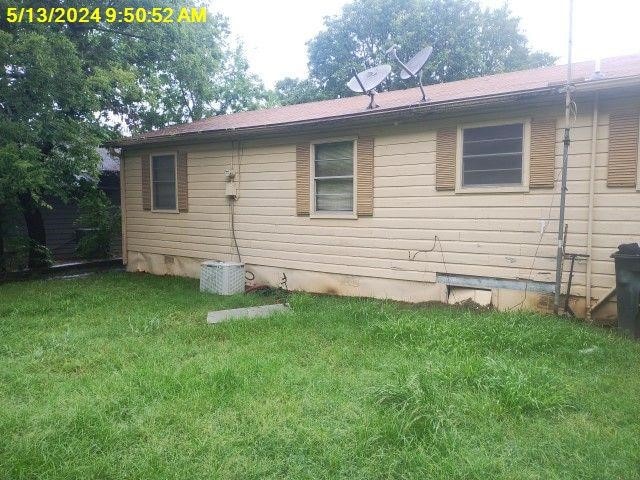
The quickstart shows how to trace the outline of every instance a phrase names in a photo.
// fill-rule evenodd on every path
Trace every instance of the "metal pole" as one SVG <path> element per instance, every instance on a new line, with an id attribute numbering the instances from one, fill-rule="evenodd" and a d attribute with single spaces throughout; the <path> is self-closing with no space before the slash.
<path id="1" fill-rule="evenodd" d="M 554 302 L 554 313 L 557 314 L 559 310 L 562 280 L 564 249 L 563 245 L 564 239 L 565 208 L 566 200 L 567 171 L 568 167 L 568 154 L 570 142 L 570 120 L 571 98 L 572 62 L 572 44 L 573 10 L 573 0 L 569 0 L 569 30 L 568 53 L 567 78 L 565 89 L 565 117 L 564 140 L 561 187 L 560 194 L 560 206 L 558 228 L 558 238 L 556 260 L 556 274 Z"/>

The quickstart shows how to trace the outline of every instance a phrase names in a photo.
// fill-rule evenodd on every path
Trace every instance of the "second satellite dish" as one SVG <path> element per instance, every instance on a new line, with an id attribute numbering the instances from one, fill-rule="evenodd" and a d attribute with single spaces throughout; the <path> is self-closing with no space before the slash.
<path id="1" fill-rule="evenodd" d="M 370 68 L 361 72 L 356 72 L 354 69 L 354 75 L 347 83 L 348 88 L 357 93 L 363 93 L 369 95 L 370 101 L 368 109 L 372 109 L 378 107 L 374 100 L 375 93 L 375 89 L 381 82 L 385 80 L 392 70 L 391 66 L 387 64 L 383 64 L 375 67 Z"/>
<path id="2" fill-rule="evenodd" d="M 408 61 L 404 63 L 400 60 L 397 54 L 397 47 L 393 46 L 386 52 L 393 55 L 396 60 L 400 65 L 402 69 L 400 76 L 403 79 L 414 78 L 418 80 L 418 84 L 422 94 L 422 102 L 427 101 L 426 95 L 422 83 L 422 70 L 426 62 L 430 56 L 433 50 L 433 46 L 427 46 L 421 50 Z"/>

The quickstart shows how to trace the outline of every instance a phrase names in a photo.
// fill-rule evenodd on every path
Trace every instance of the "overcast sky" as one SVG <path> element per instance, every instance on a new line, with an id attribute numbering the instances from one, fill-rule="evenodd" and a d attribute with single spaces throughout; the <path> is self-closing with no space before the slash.
<path id="1" fill-rule="evenodd" d="M 347 0 L 321 0 L 317 1 L 289 0 L 252 1 L 248 0 L 211 0 L 211 10 L 223 12 L 230 19 L 232 34 L 243 42 L 252 71 L 260 76 L 268 87 L 272 87 L 276 81 L 287 76 L 304 78 L 307 74 L 306 42 L 313 37 L 323 28 L 323 16 L 338 14 Z M 585 60 L 636 53 L 640 53 L 640 0 L 574 0 L 574 61 Z M 566 63 L 568 24 L 568 0 L 507 0 L 512 12 L 521 18 L 521 29 L 528 36 L 532 49 L 549 51 L 560 58 L 559 63 Z M 495 8 L 504 4 L 505 0 L 479 0 L 483 6 Z"/>

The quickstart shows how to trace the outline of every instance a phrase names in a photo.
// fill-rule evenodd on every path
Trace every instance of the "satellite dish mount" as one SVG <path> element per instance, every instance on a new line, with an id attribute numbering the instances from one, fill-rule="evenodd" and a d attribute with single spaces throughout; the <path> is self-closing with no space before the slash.
<path id="1" fill-rule="evenodd" d="M 428 102 L 422 81 L 422 71 L 425 64 L 434 49 L 430 45 L 421 50 L 409 60 L 406 64 L 399 59 L 397 52 L 398 46 L 395 45 L 387 50 L 387 54 L 391 54 L 401 67 L 400 78 L 405 79 L 412 78 L 416 79 L 422 95 L 421 102 Z"/>
<path id="2" fill-rule="evenodd" d="M 363 93 L 367 94 L 370 98 L 370 102 L 367 109 L 379 108 L 379 106 L 375 101 L 375 94 L 376 92 L 374 88 L 367 91 L 360 78 L 358 73 L 354 67 L 352 70 L 355 78 Z"/>
<path id="3" fill-rule="evenodd" d="M 359 72 L 353 69 L 354 76 L 349 81 L 347 85 L 348 88 L 357 93 L 364 93 L 370 97 L 370 101 L 367 109 L 372 109 L 380 107 L 375 102 L 376 87 L 387 78 L 391 71 L 391 65 L 384 64 Z"/>

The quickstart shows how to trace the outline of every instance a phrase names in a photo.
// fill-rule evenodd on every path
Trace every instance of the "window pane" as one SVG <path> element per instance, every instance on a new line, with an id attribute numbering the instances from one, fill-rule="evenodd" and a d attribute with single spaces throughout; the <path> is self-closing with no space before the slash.
<path id="1" fill-rule="evenodd" d="M 353 159 L 353 144 L 352 140 L 347 142 L 343 142 L 320 144 L 316 144 L 314 148 L 315 152 L 315 160 L 324 160 L 347 159 Z"/>
<path id="2" fill-rule="evenodd" d="M 490 153 L 505 152 L 511 153 L 516 152 L 522 152 L 522 138 L 506 139 L 492 139 L 485 141 L 464 141 L 464 155 L 478 155 Z"/>
<path id="3" fill-rule="evenodd" d="M 316 211 L 353 211 L 353 197 L 348 197 L 332 196 L 316 195 Z"/>
<path id="4" fill-rule="evenodd" d="M 163 155 L 161 156 L 153 156 L 153 181 L 175 181 L 174 160 L 174 155 Z"/>
<path id="5" fill-rule="evenodd" d="M 347 141 L 324 144 L 316 144 L 314 148 L 315 154 L 315 195 L 316 211 L 353 211 L 353 141 Z M 349 178 L 329 178 L 342 176 Z"/>
<path id="6" fill-rule="evenodd" d="M 353 211 L 353 179 L 316 179 L 316 211 Z"/>
<path id="7" fill-rule="evenodd" d="M 500 155 L 496 156 L 490 155 L 486 155 L 464 159 L 465 171 L 487 170 L 504 169 L 521 168 L 521 154 L 511 154 L 509 155 Z"/>
<path id="8" fill-rule="evenodd" d="M 463 172 L 462 182 L 463 186 L 480 185 L 522 184 L 522 176 L 523 124 L 514 124 L 464 129 L 463 134 Z"/>
<path id="9" fill-rule="evenodd" d="M 153 204 L 153 208 L 160 210 L 176 210 L 176 177 L 174 157 L 173 155 L 152 156 Z"/>
<path id="10" fill-rule="evenodd" d="M 153 187 L 154 199 L 154 209 L 160 209 L 175 210 L 176 206 L 175 191 L 175 183 L 169 182 L 164 183 L 154 183 Z"/>
<path id="11" fill-rule="evenodd" d="M 523 129 L 523 123 L 517 123 L 515 124 L 481 127 L 465 129 L 465 141 L 483 140 L 490 139 L 501 139 L 517 137 L 522 137 Z"/>
<path id="12" fill-rule="evenodd" d="M 326 195 L 338 194 L 345 195 L 353 195 L 353 180 L 350 178 L 346 179 L 316 179 L 316 193 Z"/>
<path id="13" fill-rule="evenodd" d="M 315 173 L 316 177 L 335 176 L 353 175 L 353 163 L 351 157 L 346 159 L 332 160 L 326 160 L 316 161 L 315 166 Z"/>
<path id="14" fill-rule="evenodd" d="M 522 181 L 522 169 L 515 169 L 513 170 L 489 170 L 483 171 L 465 172 L 463 184 L 466 185 L 488 185 L 511 184 L 520 184 Z"/>

